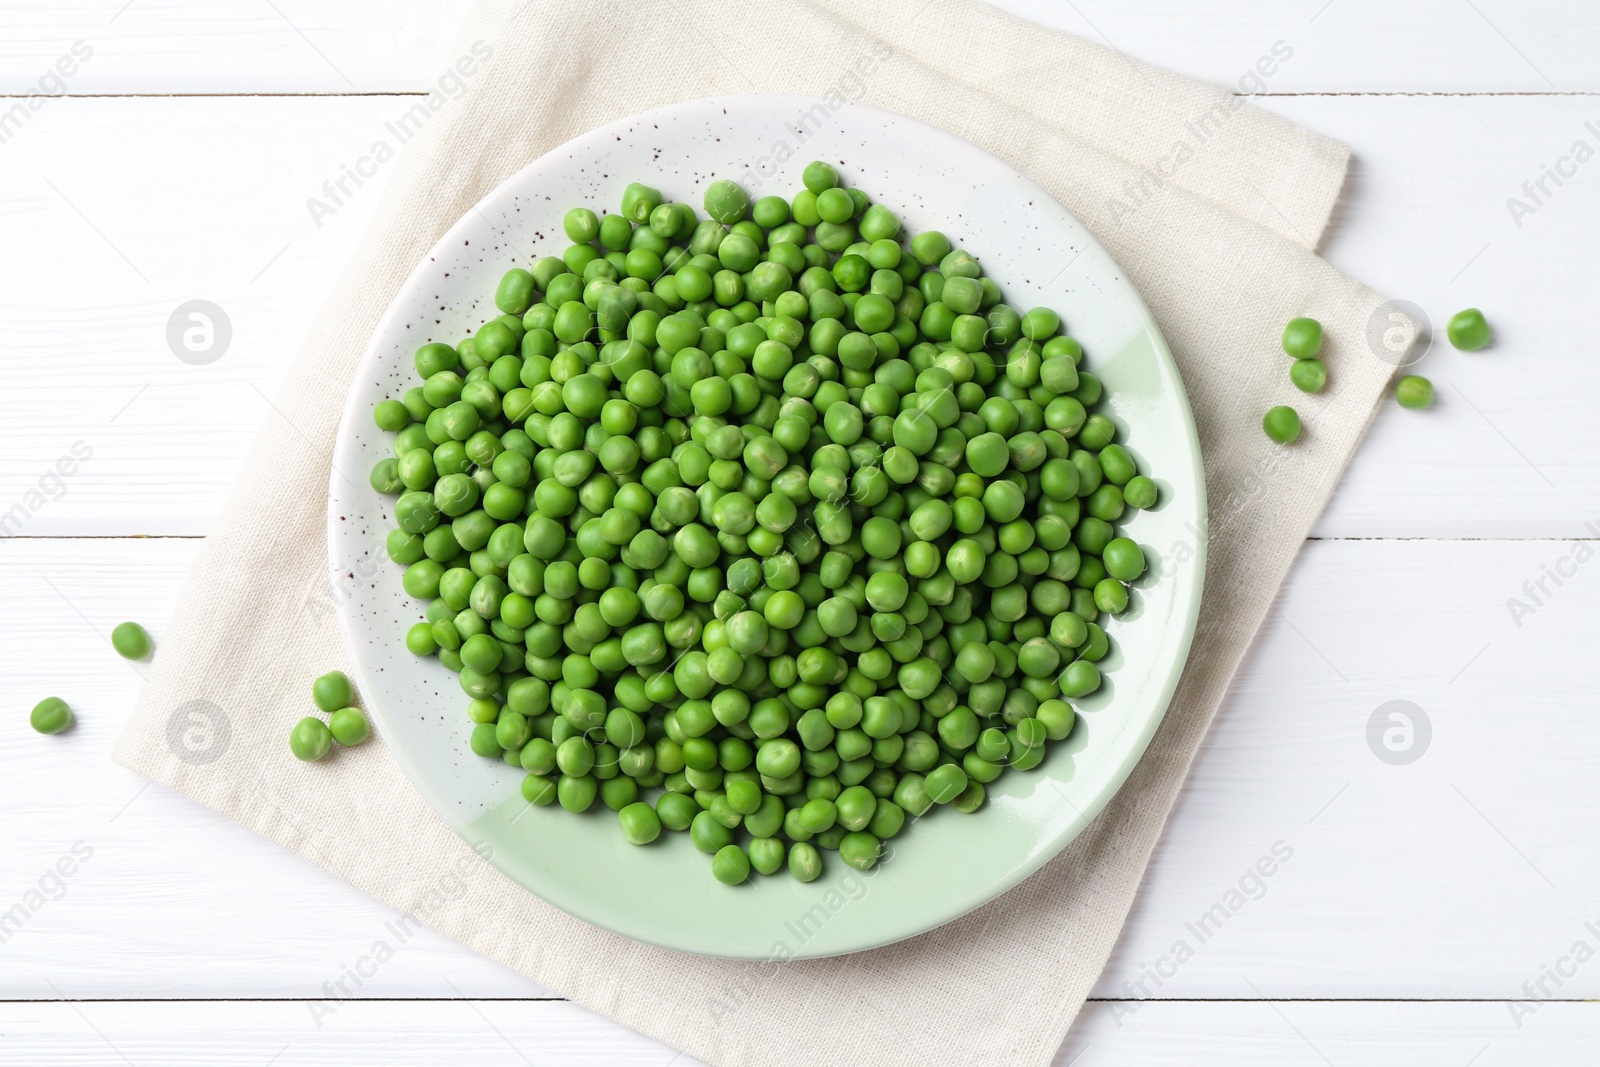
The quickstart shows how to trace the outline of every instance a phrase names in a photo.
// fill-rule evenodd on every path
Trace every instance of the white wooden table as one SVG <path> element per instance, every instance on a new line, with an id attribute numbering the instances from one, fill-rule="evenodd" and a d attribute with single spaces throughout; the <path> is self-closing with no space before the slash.
<path id="1" fill-rule="evenodd" d="M 1591 1065 L 1600 1022 L 1600 792 L 1600 658 L 1593 647 L 1600 565 L 1587 565 L 1600 533 L 1600 343 L 1597 339 L 1600 146 L 1600 16 L 1592 4 L 1501 0 L 1297 0 L 1282 4 L 1011 0 L 1016 11 L 1216 83 L 1233 82 L 1277 41 L 1293 49 L 1258 102 L 1354 146 L 1356 163 L 1324 255 L 1378 290 L 1423 306 L 1438 325 L 1462 306 L 1483 306 L 1498 332 L 1493 349 L 1468 356 L 1440 344 L 1420 367 L 1438 386 L 1436 409 L 1420 415 L 1386 404 L 1262 632 L 1195 767 L 1115 956 L 1058 1059 L 1059 1064 Z M 318 1026 L 307 1008 L 382 936 L 391 910 L 257 836 L 108 763 L 141 678 L 97 637 L 123 618 L 143 619 L 159 638 L 181 577 L 217 511 L 311 316 L 368 222 L 384 173 L 318 226 L 305 206 L 445 69 L 463 0 L 74 0 L 3 0 L 0 16 L 0 498 L 6 725 L 0 732 L 0 909 L 25 908 L 0 935 L 0 1059 L 9 1064 L 666 1064 L 688 1061 L 428 932 L 415 937 Z M 175 360 L 164 337 L 174 307 L 199 297 L 224 307 L 233 331 L 225 359 L 200 367 Z M 1420 760 L 1394 766 L 1368 748 L 1368 720 L 1391 699 L 1424 708 L 1432 738 Z M 37 697 L 58 690 L 78 709 L 79 729 L 46 742 L 22 722 Z M 1270 879 L 1251 881 L 1250 868 L 1275 849 L 1290 856 Z"/>

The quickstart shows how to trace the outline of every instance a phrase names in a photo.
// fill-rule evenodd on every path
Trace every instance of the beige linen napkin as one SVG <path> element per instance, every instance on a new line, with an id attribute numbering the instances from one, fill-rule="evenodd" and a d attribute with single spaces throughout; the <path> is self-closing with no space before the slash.
<path id="1" fill-rule="evenodd" d="M 397 908 L 580 1003 L 714 1064 L 1048 1063 L 1110 953 L 1165 819 L 1233 671 L 1360 437 L 1392 368 L 1367 352 L 1366 322 L 1381 300 L 1313 254 L 1343 179 L 1347 150 L 1218 90 L 964 0 L 635 0 L 484 0 L 470 13 L 457 53 L 469 60 L 443 79 L 425 123 L 403 150 L 371 228 L 296 358 L 232 497 L 201 551 L 116 759 L 127 766 L 225 813 Z M 444 230 L 521 165 L 600 123 L 667 102 L 745 91 L 795 91 L 857 99 L 934 123 L 995 153 L 1040 183 L 1096 232 L 1147 298 L 1180 364 L 1200 430 L 1211 504 L 1208 586 L 1192 655 L 1170 710 L 1148 753 L 1109 808 L 1061 855 L 998 901 L 922 937 L 868 953 L 778 966 L 719 961 L 662 951 L 605 933 L 544 904 L 483 863 L 427 808 L 380 743 L 340 752 L 336 766 L 300 764 L 287 756 L 287 729 L 304 711 L 308 680 L 342 658 L 325 572 L 324 491 L 345 389 L 393 292 Z M 1292 392 L 1276 339 L 1286 319 L 1304 313 L 1324 322 L 1334 391 L 1313 399 Z M 1274 447 L 1258 427 L 1263 410 L 1296 401 L 1309 427 L 1294 449 Z M 1265 49 L 1252 89 L 1285 59 L 1280 44 Z M 1151 546 L 1180 558 L 1194 543 Z"/>

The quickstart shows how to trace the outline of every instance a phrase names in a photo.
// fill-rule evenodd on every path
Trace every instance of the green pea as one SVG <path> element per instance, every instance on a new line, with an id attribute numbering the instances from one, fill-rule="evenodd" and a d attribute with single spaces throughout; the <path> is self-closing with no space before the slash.
<path id="1" fill-rule="evenodd" d="M 1482 312 L 1476 308 L 1469 308 L 1453 315 L 1447 326 L 1447 334 L 1452 346 L 1462 351 L 1477 351 L 1487 346 L 1491 340 L 1491 330 Z"/>
<path id="2" fill-rule="evenodd" d="M 1094 588 L 1094 601 L 1099 610 L 1112 614 L 1119 614 L 1128 608 L 1129 598 L 1126 586 L 1115 578 L 1108 577 L 1098 582 Z"/>
<path id="3" fill-rule="evenodd" d="M 1069 697 L 1086 696 L 1100 687 L 1100 675 L 1094 663 L 1084 660 L 1078 660 L 1068 665 L 1063 671 L 1059 679 L 1062 695 Z"/>
<path id="4" fill-rule="evenodd" d="M 588 810 L 593 804 L 598 794 L 599 788 L 599 781 L 591 776 L 575 776 L 563 774 L 557 782 L 557 799 L 562 808 L 573 813 L 580 813 Z"/>
<path id="5" fill-rule="evenodd" d="M 702 811 L 693 817 L 689 830 L 691 842 L 696 849 L 710 855 L 716 855 L 718 851 L 732 844 L 732 831 L 720 822 L 708 811 Z"/>
<path id="6" fill-rule="evenodd" d="M 42 700 L 35 705 L 30 714 L 30 725 L 37 732 L 43 734 L 55 734 L 65 731 L 73 724 L 73 715 L 67 703 L 59 698 L 51 696 Z"/>
<path id="7" fill-rule="evenodd" d="M 947 804 L 954 800 L 967 788 L 968 778 L 960 766 L 953 764 L 946 764 L 935 769 L 927 775 L 924 784 L 928 799 L 937 804 Z"/>
<path id="8" fill-rule="evenodd" d="M 1299 438 L 1301 430 L 1301 421 L 1294 409 L 1287 406 L 1278 406 L 1269 410 L 1263 418 L 1263 428 L 1268 437 L 1280 444 L 1292 444 Z"/>
<path id="9" fill-rule="evenodd" d="M 1320 359 L 1312 358 L 1296 359 L 1290 369 L 1290 381 L 1303 392 L 1312 393 L 1319 393 L 1326 384 L 1328 375 L 1326 366 Z"/>
<path id="10" fill-rule="evenodd" d="M 783 865 L 786 853 L 783 842 L 774 837 L 753 839 L 748 846 L 748 857 L 751 868 L 761 875 L 770 875 L 776 873 Z"/>
<path id="11" fill-rule="evenodd" d="M 122 622 L 114 628 L 111 635 L 111 642 L 116 652 L 125 659 L 134 660 L 144 659 L 149 653 L 152 646 L 150 636 L 143 626 L 135 622 Z"/>
<path id="12" fill-rule="evenodd" d="M 648 804 L 636 801 L 620 808 L 618 812 L 618 820 L 624 838 L 629 844 L 640 845 L 649 844 L 659 837 L 663 824 L 655 809 Z"/>
<path id="13" fill-rule="evenodd" d="M 353 688 L 348 678 L 343 672 L 335 670 L 322 675 L 315 679 L 312 686 L 313 701 L 320 710 L 330 713 L 350 706 L 354 696 Z"/>
<path id="14" fill-rule="evenodd" d="M 305 717 L 299 721 L 291 731 L 290 740 L 290 747 L 294 757 L 307 762 L 315 762 L 325 757 L 331 749 L 333 742 L 333 736 L 327 724 L 315 717 Z"/>
<path id="15" fill-rule="evenodd" d="M 863 831 L 846 833 L 839 844 L 840 858 L 848 865 L 862 871 L 868 870 L 876 864 L 881 854 L 881 842 L 873 834 Z"/>
<path id="16" fill-rule="evenodd" d="M 1142 475 L 1138 475 L 1130 479 L 1123 489 L 1124 501 L 1130 507 L 1145 509 L 1154 507 L 1158 498 L 1158 491 L 1154 481 Z"/>
<path id="17" fill-rule="evenodd" d="M 1427 378 L 1415 375 L 1409 375 L 1401 377 L 1396 384 L 1395 393 L 1398 403 L 1403 407 L 1416 410 L 1425 409 L 1431 405 L 1434 391 L 1432 384 Z"/>
<path id="18" fill-rule="evenodd" d="M 1125 537 L 1118 537 L 1108 542 L 1102 552 L 1102 560 L 1108 575 L 1121 581 L 1130 582 L 1137 580 L 1143 574 L 1146 564 L 1144 555 L 1135 542 Z"/>
<path id="19" fill-rule="evenodd" d="M 530 773 L 524 777 L 520 788 L 521 794 L 528 803 L 535 806 L 549 806 L 557 800 L 558 788 L 556 781 L 539 774 Z"/>
<path id="20" fill-rule="evenodd" d="M 799 882 L 808 883 L 816 880 L 822 874 L 822 862 L 820 854 L 815 847 L 804 841 L 797 841 L 789 847 L 788 866 L 791 875 Z"/>
<path id="21" fill-rule="evenodd" d="M 370 725 L 364 713 L 359 709 L 347 706 L 332 713 L 329 720 L 328 728 L 334 740 L 342 746 L 349 747 L 364 743 L 370 736 Z"/>
<path id="22" fill-rule="evenodd" d="M 690 828 L 693 820 L 699 813 L 700 809 L 691 797 L 678 793 L 666 792 L 657 799 L 655 808 L 660 824 L 670 830 L 680 832 Z"/>
<path id="23" fill-rule="evenodd" d="M 1322 326 L 1316 319 L 1298 317 L 1291 320 L 1285 326 L 1282 337 L 1282 346 L 1285 353 L 1296 359 L 1309 359 L 1319 355 L 1322 347 L 1323 339 Z"/>

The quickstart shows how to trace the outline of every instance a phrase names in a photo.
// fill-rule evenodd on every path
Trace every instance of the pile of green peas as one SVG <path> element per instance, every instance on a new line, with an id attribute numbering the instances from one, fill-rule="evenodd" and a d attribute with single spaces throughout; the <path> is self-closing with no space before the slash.
<path id="1" fill-rule="evenodd" d="M 573 208 L 562 222 L 571 247 L 505 274 L 494 297 L 501 314 L 456 344 L 427 343 L 414 354 L 422 384 L 376 406 L 376 424 L 394 433 L 394 456 L 375 465 L 372 486 L 396 497 L 388 546 L 409 594 L 428 604 L 405 643 L 461 675 L 474 753 L 522 768 L 525 800 L 583 813 L 600 801 L 634 845 L 683 830 L 728 885 L 787 867 L 802 882 L 820 876 L 824 849 L 863 871 L 878 861 L 883 842 L 938 804 L 972 813 L 1007 766 L 1027 771 L 1075 727 L 1074 700 L 1096 691 L 1110 642 L 1101 622 L 1123 611 L 1147 561 L 1116 525 L 1129 509 L 1154 507 L 1158 493 L 1097 407 L 1103 389 L 1052 309 L 1013 310 L 973 257 L 935 230 L 907 237 L 896 215 L 813 161 L 794 197 L 751 198 L 732 181 L 713 181 L 704 194 L 705 217 L 639 183 L 628 185 L 616 214 Z"/>

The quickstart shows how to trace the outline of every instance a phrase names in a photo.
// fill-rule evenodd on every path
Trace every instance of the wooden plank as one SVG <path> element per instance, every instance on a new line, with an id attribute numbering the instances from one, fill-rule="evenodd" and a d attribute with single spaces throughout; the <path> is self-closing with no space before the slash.
<path id="1" fill-rule="evenodd" d="M 1104 1002 L 1088 1004 L 1054 1062 L 1057 1067 L 1149 1067 L 1156 1064 L 1243 1067 L 1499 1067 L 1523 1064 L 1570 1067 L 1594 1063 L 1593 1041 L 1600 1028 L 1600 1004 L 1547 1003 L 1515 1022 L 1507 1004 L 1496 1002 L 1457 1003 L 1257 1002 Z M 1247 970 L 1236 983 L 1248 992 L 1251 974 Z"/>
<path id="2" fill-rule="evenodd" d="M 8 44 L 0 66 L 0 93 L 25 94 L 40 90 L 40 78 L 53 69 L 64 77 L 68 93 L 83 94 L 427 92 L 454 59 L 451 49 L 469 0 L 417 0 L 402 4 L 355 0 L 326 3 L 297 0 L 151 3 L 146 0 L 79 0 L 70 4 L 12 4 L 0 11 L 0 34 Z M 93 54 L 58 70 L 54 64 L 80 40 Z"/>
<path id="3" fill-rule="evenodd" d="M 209 1067 L 319 1067 L 323 1065 L 403 1067 L 472 1063 L 485 1067 L 591 1065 L 626 1067 L 690 1067 L 700 1062 L 565 1001 L 339 1001 L 318 1007 L 302 1001 L 270 1001 L 0 1004 L 0 1044 L 10 1062 L 81 1067 L 128 1067 L 129 1063 Z"/>
<path id="4" fill-rule="evenodd" d="M 1108 997 L 1250 997 L 1241 974 L 1267 997 L 1519 997 L 1582 938 L 1599 949 L 1591 888 L 1600 877 L 1600 856 L 1591 829 L 1600 819 L 1600 723 L 1591 712 L 1593 685 L 1587 623 L 1600 608 L 1600 572 L 1584 565 L 1517 627 L 1504 603 L 1557 559 L 1558 545 L 1535 542 L 1340 541 L 1311 543 L 1239 679 L 1193 772 L 1117 953 L 1095 994 Z M 136 693 L 139 670 L 115 657 L 100 636 L 125 617 L 143 620 L 159 640 L 195 541 L 116 539 L 0 542 L 0 580 L 13 610 L 7 686 L 16 711 L 53 692 L 76 707 L 80 725 L 61 737 L 37 737 L 19 724 L 0 734 L 0 809 L 9 815 L 0 843 L 2 912 L 80 839 L 96 851 L 66 886 L 3 945 L 0 998 L 49 998 L 48 978 L 76 997 L 312 996 L 385 938 L 395 913 L 236 825 L 106 763 Z M 415 937 L 362 990 L 368 996 L 531 996 L 545 991 L 431 934 Z M 1431 719 L 1431 745 L 1410 765 L 1385 764 L 1368 745 L 1369 720 L 1382 704 L 1411 700 Z M 1584 967 L 1557 992 L 1566 997 L 1600 997 L 1600 966 Z M 1269 875 L 1250 874 L 1275 845 L 1282 854 Z M 1190 958 L 1163 963 L 1186 940 Z"/>
<path id="5" fill-rule="evenodd" d="M 30 534 L 203 533 L 224 500 L 257 424 L 276 415 L 267 401 L 381 192 L 383 170 L 318 228 L 304 203 L 372 143 L 403 100 L 374 98 L 60 100 L 5 149 L 8 179 L 0 204 L 10 253 L 0 264 L 0 351 L 9 386 L 0 395 L 0 515 L 79 440 L 95 450 L 59 494 L 46 492 L 21 531 Z M 1583 98 L 1341 98 L 1271 100 L 1290 117 L 1358 145 L 1350 200 L 1326 246 L 1332 261 L 1381 290 L 1423 305 L 1438 325 L 1461 306 L 1482 305 L 1500 337 L 1490 351 L 1463 355 L 1441 340 L 1416 369 L 1436 379 L 1437 408 L 1416 414 L 1386 403 L 1318 532 L 1322 536 L 1569 536 L 1581 533 L 1600 489 L 1600 468 L 1589 462 L 1588 401 L 1600 385 L 1600 364 L 1584 313 L 1600 296 L 1594 271 L 1550 271 L 1549 264 L 1583 262 L 1600 237 L 1600 215 L 1583 175 L 1515 227 L 1504 202 L 1583 134 L 1592 109 Z M 181 362 L 166 345 L 167 320 L 181 303 L 197 298 L 215 301 L 230 315 L 234 340 L 222 359 L 203 367 Z M 1339 360 L 1377 358 L 1360 352 L 1328 354 L 1337 388 Z M 72 367 L 70 400 L 63 395 L 64 367 Z"/>
<path id="6" fill-rule="evenodd" d="M 1221 0 L 1201 6 L 1169 0 L 1130 3 L 1094 0 L 1062 5 L 1050 0 L 1002 0 L 999 5 L 1029 19 L 1083 35 L 1159 65 L 1213 82 L 1235 85 L 1278 40 L 1294 49 L 1291 59 L 1264 81 L 1269 92 L 1543 92 L 1600 90 L 1600 75 L 1590 60 L 1600 39 L 1590 8 L 1579 0 L 1520 5 L 1504 0 L 1481 0 L 1473 5 L 1437 0 L 1398 5 L 1377 0 L 1305 0 L 1289 5 L 1262 5 L 1243 0 Z M 80 0 L 72 5 L 11 5 L 0 13 L 7 54 L 0 61 L 0 93 L 28 93 L 76 39 L 90 43 L 95 55 L 68 79 L 69 92 L 80 93 L 427 91 L 446 67 L 466 0 L 430 0 L 395 6 L 364 0 L 318 3 L 302 0 L 149 3 L 145 0 Z"/>
<path id="7" fill-rule="evenodd" d="M 129 1063 L 250 1067 L 271 1063 L 292 1067 L 430 1067 L 443 1063 L 562 1067 L 693 1067 L 700 1062 L 563 1001 L 347 1001 L 316 1027 L 304 1002 L 243 1000 L 223 1002 L 0 1003 L 0 1040 L 11 1061 L 44 1067 L 125 1067 Z M 1341 1067 L 1358 1064 L 1386 1067 L 1487 1067 L 1535 1063 L 1545 1067 L 1585 1067 L 1593 1062 L 1594 1037 L 1600 1026 L 1600 1004 L 1546 1003 L 1517 1030 L 1501 1003 L 1253 1002 L 1090 1003 L 1053 1063 L 1058 1067 Z"/>
<path id="8" fill-rule="evenodd" d="M 387 176 L 384 170 L 317 226 L 305 204 L 377 138 L 404 98 L 360 98 L 59 100 L 5 148 L 8 178 L 0 205 L 10 253 L 0 271 L 0 344 L 8 388 L 0 395 L 1 513 L 44 479 L 43 496 L 7 534 L 203 533 L 220 507 L 261 420 L 279 417 L 270 401 L 305 331 L 365 226 Z M 198 298 L 213 302 L 230 325 L 231 341 L 216 360 L 202 366 L 180 359 L 168 342 L 169 322 L 179 307 Z M 60 489 L 45 473 L 79 440 L 92 454 Z"/>

